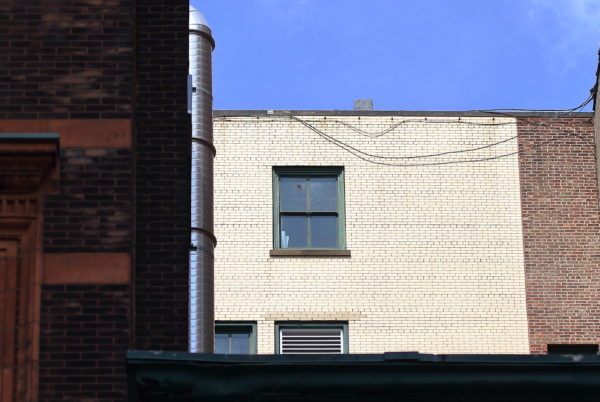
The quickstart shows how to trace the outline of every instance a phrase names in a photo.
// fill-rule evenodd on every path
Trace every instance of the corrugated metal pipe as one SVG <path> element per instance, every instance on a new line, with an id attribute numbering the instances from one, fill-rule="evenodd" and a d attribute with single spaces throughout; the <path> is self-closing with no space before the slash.
<path id="1" fill-rule="evenodd" d="M 192 83 L 192 144 L 191 237 L 189 291 L 189 351 L 197 353 L 212 353 L 214 348 L 214 249 L 216 245 L 216 239 L 213 232 L 213 160 L 216 152 L 213 143 L 212 110 L 212 54 L 215 44 L 211 31 L 201 13 L 190 5 L 189 32 L 189 71 Z"/>

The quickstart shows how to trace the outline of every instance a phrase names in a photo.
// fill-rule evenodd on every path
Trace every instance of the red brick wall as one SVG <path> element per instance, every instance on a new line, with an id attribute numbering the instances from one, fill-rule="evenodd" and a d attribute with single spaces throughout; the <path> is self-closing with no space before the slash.
<path id="1" fill-rule="evenodd" d="M 593 128 L 590 118 L 528 118 L 519 118 L 518 127 L 520 150 L 533 148 L 519 155 L 520 169 L 527 304 L 529 324 L 530 347 L 531 353 L 546 353 L 546 344 L 563 343 L 600 343 L 600 242 L 598 196 L 595 165 Z"/>

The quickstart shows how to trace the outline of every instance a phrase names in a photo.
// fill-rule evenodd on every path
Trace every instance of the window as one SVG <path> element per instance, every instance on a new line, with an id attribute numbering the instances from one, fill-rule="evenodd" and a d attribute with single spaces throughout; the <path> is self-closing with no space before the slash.
<path id="1" fill-rule="evenodd" d="M 298 322 L 296 323 L 280 323 L 276 324 L 276 352 L 279 354 L 337 354 L 348 353 L 348 331 L 347 323 L 326 323 L 304 322 Z"/>
<path id="2" fill-rule="evenodd" d="M 217 322 L 215 325 L 215 354 L 256 354 L 256 323 L 238 322 Z"/>
<path id="3" fill-rule="evenodd" d="M 599 348 L 599 344 L 548 344 L 547 347 L 548 354 L 598 354 Z"/>
<path id="4" fill-rule="evenodd" d="M 273 174 L 274 196 L 274 249 L 345 249 L 344 182 L 344 172 L 342 167 L 276 167 Z"/>

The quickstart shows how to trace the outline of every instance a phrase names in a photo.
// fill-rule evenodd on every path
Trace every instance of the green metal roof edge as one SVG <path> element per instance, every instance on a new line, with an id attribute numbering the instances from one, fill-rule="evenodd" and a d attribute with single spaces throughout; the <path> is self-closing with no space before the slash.
<path id="1" fill-rule="evenodd" d="M 380 354 L 351 354 L 329 355 L 234 355 L 202 354 L 182 352 L 145 351 L 129 350 L 126 357 L 128 361 L 149 361 L 193 362 L 200 364 L 224 363 L 229 364 L 281 364 L 298 363 L 325 364 L 386 363 L 403 362 L 451 363 L 508 364 L 596 364 L 600 365 L 600 355 L 529 355 L 507 354 L 423 354 L 416 352 L 391 352 Z"/>
<path id="2" fill-rule="evenodd" d="M 462 395 L 509 393 L 517 398 L 525 395 L 543 395 L 542 399 L 557 396 L 584 396 L 590 400 L 600 394 L 600 355 L 432 355 L 413 352 L 398 353 L 343 355 L 265 355 L 243 356 L 197 354 L 178 352 L 129 351 L 127 355 L 129 401 L 231 401 L 252 400 L 257 396 L 296 395 L 296 399 L 280 399 L 284 401 L 295 400 L 306 395 L 317 395 L 320 401 L 338 401 L 335 395 L 370 395 L 377 393 L 384 395 L 430 395 L 432 400 L 447 400 L 439 396 L 447 392 Z"/>

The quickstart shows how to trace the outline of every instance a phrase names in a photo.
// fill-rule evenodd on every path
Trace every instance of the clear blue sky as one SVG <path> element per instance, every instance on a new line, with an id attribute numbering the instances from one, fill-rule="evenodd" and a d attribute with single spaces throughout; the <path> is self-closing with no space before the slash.
<path id="1" fill-rule="evenodd" d="M 594 85 L 600 39 L 600 0 L 281 0 L 190 0 L 206 17 L 217 44 L 214 54 L 214 108 L 220 109 L 352 109 L 354 98 L 373 98 L 375 110 L 461 110 L 499 108 L 561 109 L 579 105 L 589 94 L 589 89 Z"/>

